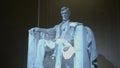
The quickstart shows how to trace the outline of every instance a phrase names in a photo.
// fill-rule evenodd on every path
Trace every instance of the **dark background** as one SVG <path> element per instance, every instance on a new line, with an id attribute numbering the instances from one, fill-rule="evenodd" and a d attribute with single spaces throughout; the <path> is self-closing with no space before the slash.
<path id="1" fill-rule="evenodd" d="M 62 6 L 66 6 L 70 8 L 72 15 L 71 14 L 71 19 L 72 21 L 76 21 L 84 23 L 84 25 L 88 26 L 93 30 L 95 37 L 98 51 L 99 55 L 99 67 L 102 68 L 111 68 L 107 66 L 113 65 L 112 66 L 120 68 L 120 23 L 120 13 L 119 0 L 40 0 L 40 27 L 48 28 L 53 26 L 61 22 L 60 9 Z M 36 27 L 37 25 L 37 9 L 38 1 L 36 0 L 4 0 L 6 1 L 1 1 L 1 15 L 2 19 L 0 23 L 1 25 L 1 33 L 0 31 L 1 37 L 1 47 L 2 64 L 2 68 L 26 68 L 27 66 L 27 62 L 28 34 L 28 30 L 33 27 Z"/>

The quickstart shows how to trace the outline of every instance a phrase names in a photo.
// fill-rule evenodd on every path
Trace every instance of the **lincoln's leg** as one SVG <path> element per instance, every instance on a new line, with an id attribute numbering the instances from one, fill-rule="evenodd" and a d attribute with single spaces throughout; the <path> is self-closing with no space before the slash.
<path id="1" fill-rule="evenodd" d="M 61 64 L 62 58 L 62 52 L 63 44 L 59 42 L 57 42 L 56 45 L 56 50 L 57 48 L 56 53 L 56 59 L 55 68 L 61 68 L 61 66 L 62 62 Z"/>
<path id="2" fill-rule="evenodd" d="M 35 68 L 44 68 L 43 64 L 45 51 L 45 41 L 43 40 L 39 40 L 37 48 L 37 49 L 36 53 L 37 51 L 36 55 L 35 66 Z"/>

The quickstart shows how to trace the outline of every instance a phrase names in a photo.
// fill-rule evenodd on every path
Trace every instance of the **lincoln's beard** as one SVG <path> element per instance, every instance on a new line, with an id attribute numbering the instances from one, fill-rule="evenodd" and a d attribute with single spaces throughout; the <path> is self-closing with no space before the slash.
<path id="1" fill-rule="evenodd" d="M 69 17 L 64 18 L 66 17 L 61 18 L 64 20 L 62 21 L 65 21 L 69 20 Z"/>

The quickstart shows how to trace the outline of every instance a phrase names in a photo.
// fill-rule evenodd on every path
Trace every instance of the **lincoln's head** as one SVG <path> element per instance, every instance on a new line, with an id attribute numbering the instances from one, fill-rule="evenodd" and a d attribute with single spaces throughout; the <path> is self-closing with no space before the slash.
<path id="1" fill-rule="evenodd" d="M 64 7 L 61 8 L 61 12 L 62 20 L 65 21 L 69 20 L 69 17 L 71 13 L 69 9 L 69 8 L 64 6 Z"/>

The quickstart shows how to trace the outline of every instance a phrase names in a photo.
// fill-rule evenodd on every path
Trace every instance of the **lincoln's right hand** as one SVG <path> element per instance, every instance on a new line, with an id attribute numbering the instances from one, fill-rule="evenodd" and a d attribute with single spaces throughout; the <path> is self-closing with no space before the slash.
<path id="1" fill-rule="evenodd" d="M 39 29 L 38 27 L 33 27 L 35 28 L 31 28 L 29 31 L 30 34 L 33 35 L 37 33 Z"/>
<path id="2" fill-rule="evenodd" d="M 44 39 L 45 37 L 45 36 L 49 35 L 45 32 L 47 32 L 46 29 L 43 29 L 36 27 L 32 28 L 29 30 L 29 33 L 34 36 L 36 37 L 34 38 L 40 37 L 38 38 Z"/>

